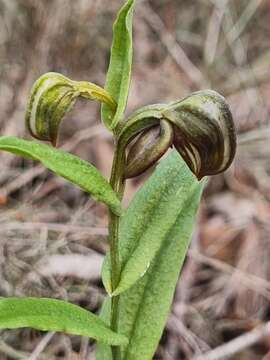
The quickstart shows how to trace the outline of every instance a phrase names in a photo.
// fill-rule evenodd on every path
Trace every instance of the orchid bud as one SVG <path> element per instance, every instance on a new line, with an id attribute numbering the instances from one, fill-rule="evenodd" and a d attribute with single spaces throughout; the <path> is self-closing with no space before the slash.
<path id="1" fill-rule="evenodd" d="M 233 120 L 229 107 L 224 98 L 216 92 L 211 90 L 197 92 L 178 102 L 168 106 L 162 113 L 164 118 L 173 123 L 174 135 L 174 145 L 185 161 L 193 173 L 200 179 L 207 175 L 214 175 L 224 171 L 229 167 L 233 160 L 236 149 L 236 138 Z"/>
<path id="2" fill-rule="evenodd" d="M 54 145 L 56 145 L 58 134 L 60 124 L 65 115 L 72 107 L 79 96 L 90 100 L 97 100 L 106 103 L 114 112 L 116 109 L 116 103 L 114 100 L 105 90 L 98 86 L 89 82 L 83 81 L 73 81 L 62 75 L 57 73 L 50 72 L 42 76 L 34 83 L 28 102 L 25 119 L 27 128 L 28 128 L 32 136 L 41 140 L 50 141 Z"/>
<path id="3" fill-rule="evenodd" d="M 145 171 L 153 165 L 157 161 L 158 161 L 171 145 L 173 140 L 173 129 L 170 123 L 165 120 L 161 120 L 159 125 L 150 127 L 142 132 L 131 146 L 129 150 L 126 163 L 125 174 L 125 178 L 131 178 L 139 175 Z"/>

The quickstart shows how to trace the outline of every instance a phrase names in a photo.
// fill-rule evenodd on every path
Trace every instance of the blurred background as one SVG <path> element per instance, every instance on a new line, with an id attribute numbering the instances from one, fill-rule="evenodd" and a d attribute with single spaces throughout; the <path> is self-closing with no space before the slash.
<path id="1" fill-rule="evenodd" d="M 134 21 L 134 66 L 128 113 L 145 104 L 176 100 L 198 89 L 211 88 L 217 90 L 227 98 L 232 110 L 238 134 L 238 150 L 233 166 L 224 174 L 210 178 L 205 190 L 192 242 L 176 292 L 173 306 L 159 347 L 155 356 L 156 360 L 270 359 L 270 264 L 269 260 L 270 250 L 270 126 L 270 0 L 260 0 L 138 0 Z M 38 164 L 3 153 L 1 157 L 0 190 L 0 296 L 39 296 L 65 299 L 97 312 L 105 294 L 100 279 L 101 262 L 108 247 L 106 240 L 107 213 L 106 209 L 63 180 L 52 175 Z M 116 0 L 0 0 L 0 119 L 1 135 L 13 135 L 29 138 L 24 125 L 24 113 L 30 88 L 37 77 L 48 71 L 56 71 L 76 80 L 88 80 L 103 86 L 109 58 L 113 18 L 124 1 Z M 105 176 L 109 176 L 113 152 L 112 139 L 100 122 L 99 104 L 79 100 L 65 120 L 61 131 L 60 146 L 95 164 Z M 0 359 L 42 359 L 47 360 L 74 359 L 94 359 L 94 344 L 86 339 L 51 333 L 47 334 L 26 329 L 22 331 L 0 331 Z M 126 205 L 137 189 L 152 171 L 128 183 L 125 200 Z"/>

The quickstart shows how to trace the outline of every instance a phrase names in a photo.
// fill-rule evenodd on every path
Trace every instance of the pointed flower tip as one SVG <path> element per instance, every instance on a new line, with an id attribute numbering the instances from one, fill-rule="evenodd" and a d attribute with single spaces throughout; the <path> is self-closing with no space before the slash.
<path id="1" fill-rule="evenodd" d="M 232 115 L 229 106 L 223 96 L 212 90 L 206 90 L 197 92 L 178 102 L 170 106 L 163 113 L 164 117 L 170 120 L 174 125 L 174 145 L 192 171 L 200 181 L 204 176 L 217 174 L 226 170 L 231 164 L 234 158 L 236 150 L 236 135 Z"/>
<path id="2" fill-rule="evenodd" d="M 60 124 L 65 115 L 71 110 L 77 98 L 82 97 L 89 100 L 97 100 L 106 103 L 114 110 L 116 109 L 116 104 L 113 98 L 102 88 L 89 82 L 83 81 L 73 81 L 59 73 L 50 72 L 41 76 L 33 85 L 27 106 L 25 118 L 26 126 L 33 137 L 34 137 L 40 140 L 50 141 L 55 147 L 57 140 Z"/>

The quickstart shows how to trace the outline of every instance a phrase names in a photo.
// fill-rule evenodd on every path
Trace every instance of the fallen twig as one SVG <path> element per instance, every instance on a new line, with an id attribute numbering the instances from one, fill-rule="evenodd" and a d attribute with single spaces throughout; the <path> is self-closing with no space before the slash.
<path id="1" fill-rule="evenodd" d="M 67 232 L 86 233 L 92 235 L 107 236 L 108 232 L 106 228 L 96 227 L 90 227 L 68 224 L 48 223 L 44 223 L 36 222 L 38 223 L 30 222 L 10 222 L 6 223 L 2 223 L 0 232 L 7 231 L 16 230 L 31 231 L 44 229 L 44 228 L 52 231 L 61 232 Z"/>
<path id="2" fill-rule="evenodd" d="M 221 261 L 204 255 L 191 249 L 188 253 L 189 256 L 198 261 L 205 264 L 213 267 L 217 269 L 226 273 L 237 275 L 244 285 L 250 288 L 251 290 L 256 291 L 269 300 L 270 300 L 270 283 L 266 280 L 255 275 L 246 273 L 232 266 Z"/>
<path id="3" fill-rule="evenodd" d="M 29 360 L 37 360 L 39 359 L 41 354 L 44 350 L 53 337 L 55 333 L 54 332 L 50 332 L 46 334 L 39 343 L 28 359 Z"/>
<path id="4" fill-rule="evenodd" d="M 201 71 L 193 63 L 171 33 L 167 30 L 162 20 L 156 12 L 152 8 L 149 4 L 145 3 L 143 10 L 145 11 L 140 11 L 140 15 L 151 28 L 156 32 L 160 39 L 160 40 L 172 58 L 175 62 L 192 82 L 200 88 L 207 87 L 208 83 Z"/>
<path id="5" fill-rule="evenodd" d="M 202 355 L 197 356 L 192 359 L 194 360 L 220 360 L 227 359 L 233 355 L 255 344 L 266 336 L 270 335 L 270 321 L 264 325 L 256 327 L 255 329 L 238 337 L 233 340 L 210 351 Z"/>

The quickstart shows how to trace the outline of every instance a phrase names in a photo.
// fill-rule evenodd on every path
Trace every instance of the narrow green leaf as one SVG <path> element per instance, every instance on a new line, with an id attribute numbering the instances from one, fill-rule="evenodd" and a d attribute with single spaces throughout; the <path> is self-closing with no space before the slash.
<path id="1" fill-rule="evenodd" d="M 164 241 L 158 253 L 144 277 L 139 281 L 128 291 L 122 294 L 120 298 L 119 332 L 125 334 L 129 339 L 129 344 L 123 347 L 123 360 L 148 360 L 152 359 L 162 334 L 173 298 L 176 283 L 186 255 L 197 209 L 201 193 L 199 188 L 187 202 L 185 209 L 179 216 Z"/>
<path id="2" fill-rule="evenodd" d="M 113 40 L 109 67 L 106 80 L 105 89 L 115 99 L 118 104 L 115 115 L 111 108 L 106 104 L 102 104 L 102 120 L 109 129 L 114 129 L 118 122 L 121 118 L 125 110 L 128 97 L 130 82 L 133 50 L 132 47 L 132 22 L 135 0 L 128 0 L 119 12 L 113 28 Z"/>
<path id="3" fill-rule="evenodd" d="M 181 161 L 179 155 L 174 151 L 156 170 L 153 177 L 145 184 L 131 203 L 127 212 L 123 218 L 120 227 L 120 235 L 122 271 L 119 284 L 113 295 L 119 294 L 131 287 L 134 283 L 144 275 L 161 246 L 168 233 L 176 221 L 180 213 L 185 210 L 186 202 L 195 191 L 200 187 L 199 183 L 188 168 L 184 161 Z M 104 280 L 106 288 L 111 289 L 106 279 L 110 278 L 108 270 Z"/>
<path id="4" fill-rule="evenodd" d="M 108 205 L 113 212 L 119 215 L 121 212 L 121 204 L 115 193 L 107 181 L 94 166 L 83 160 L 71 154 L 58 149 L 53 148 L 47 145 L 21 139 L 14 137 L 0 137 L 0 150 L 7 151 L 15 154 L 21 156 L 42 162 L 45 167 L 76 185 L 80 187 L 82 190 L 92 194 L 94 198 Z"/>
<path id="5" fill-rule="evenodd" d="M 84 309 L 76 305 L 59 300 L 42 298 L 8 298 L 0 300 L 0 329 L 9 329 L 29 327 L 40 330 L 47 331 L 56 331 L 93 338 L 103 343 L 110 345 L 119 345 L 128 343 L 125 336 L 113 332 L 99 317 Z"/>
<path id="6" fill-rule="evenodd" d="M 111 347 L 105 344 L 99 343 L 97 343 L 96 352 L 96 360 L 112 360 L 112 354 Z M 99 317 L 108 325 L 110 324 L 111 306 L 111 300 L 108 296 L 104 301 L 102 305 Z"/>
<path id="7" fill-rule="evenodd" d="M 157 221 L 166 223 L 165 218 L 173 215 L 175 205 L 180 204 L 178 212 L 167 232 L 160 242 L 159 233 L 155 233 L 153 239 L 161 244 L 160 245 L 145 274 L 130 288 L 120 295 L 119 332 L 125 334 L 129 340 L 129 344 L 122 347 L 122 360 L 150 360 L 153 356 L 163 331 L 172 301 L 175 287 L 188 247 L 202 190 L 202 183 L 198 182 L 185 163 L 176 152 L 172 152 L 160 165 L 143 187 L 136 195 L 127 211 L 123 216 L 120 229 L 120 254 L 123 261 L 133 256 L 134 250 L 142 240 L 151 223 L 153 215 Z M 109 262 L 107 258 L 107 265 L 104 266 L 103 278 L 109 285 Z M 162 217 L 157 217 L 159 205 L 163 210 Z M 166 198 L 170 198 L 166 209 L 164 206 Z M 136 210 L 139 218 L 133 216 Z M 179 191 L 185 200 L 180 199 Z M 171 198 L 172 190 L 176 196 Z M 146 248 L 149 243 L 144 243 Z M 156 222 L 157 227 L 161 225 Z"/>

